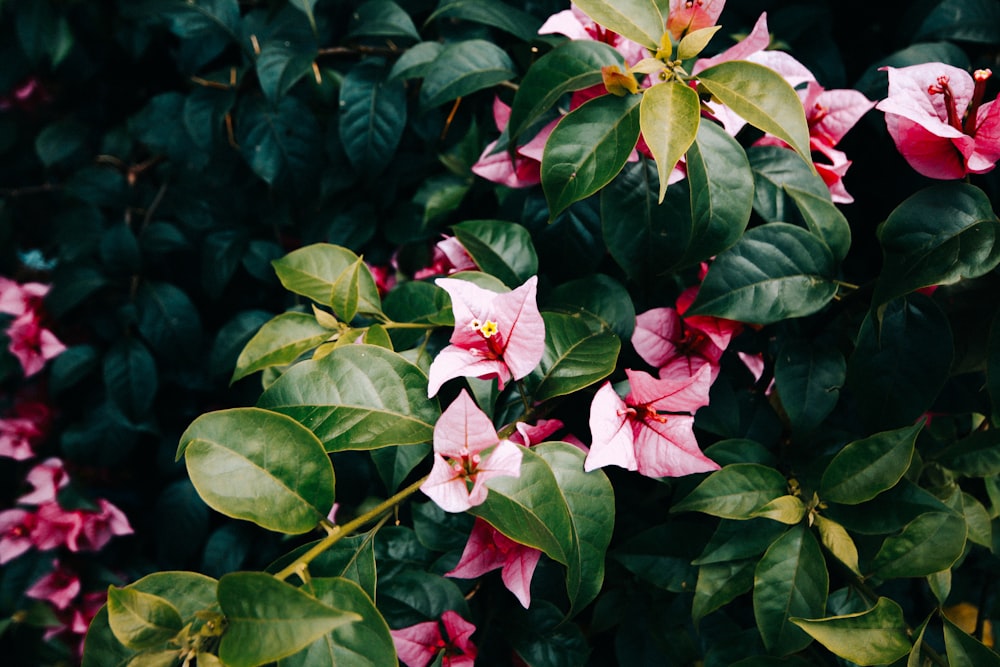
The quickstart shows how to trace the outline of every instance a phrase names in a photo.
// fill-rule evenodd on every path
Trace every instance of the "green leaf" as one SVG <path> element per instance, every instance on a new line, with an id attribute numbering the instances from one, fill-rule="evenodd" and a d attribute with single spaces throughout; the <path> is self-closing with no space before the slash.
<path id="1" fill-rule="evenodd" d="M 314 576 L 306 588 L 320 601 L 332 607 L 356 614 L 360 620 L 335 627 L 330 633 L 314 642 L 298 653 L 279 661 L 278 667 L 337 667 L 343 665 L 363 667 L 394 667 L 398 664 L 393 640 L 385 621 L 367 594 L 355 582 L 341 578 L 319 578 Z"/>
<path id="2" fill-rule="evenodd" d="M 849 359 L 846 386 L 853 394 L 862 419 L 870 430 L 884 430 L 912 424 L 931 407 L 948 378 L 954 352 L 953 338 L 948 317 L 933 300 L 921 294 L 913 294 L 891 301 L 883 310 L 869 313 L 861 325 L 854 352 Z"/>
<path id="3" fill-rule="evenodd" d="M 53 360 L 48 367 L 48 389 L 54 395 L 59 394 L 77 384 L 97 368 L 98 357 L 96 349 L 90 345 L 76 345 L 69 348 Z"/>
<path id="4" fill-rule="evenodd" d="M 701 53 L 721 27 L 716 25 L 688 32 L 684 36 L 677 45 L 677 59 L 682 60 L 687 60 L 695 57 Z"/>
<path id="5" fill-rule="evenodd" d="M 871 564 L 871 573 L 883 579 L 926 576 L 950 568 L 964 552 L 967 530 L 966 523 L 963 516 L 949 512 L 925 512 L 905 526 L 901 533 L 886 538 Z"/>
<path id="6" fill-rule="evenodd" d="M 962 493 L 963 512 L 968 528 L 968 540 L 993 551 L 993 535 L 991 518 L 988 511 L 984 505 L 974 497 L 967 493 Z"/>
<path id="7" fill-rule="evenodd" d="M 177 457 L 184 456 L 191 481 L 207 504 L 227 516 L 248 520 L 270 530 L 292 534 L 304 533 L 316 527 L 318 521 L 326 516 L 333 504 L 335 483 L 332 465 L 322 445 L 313 433 L 294 420 L 279 414 L 255 408 L 237 408 L 204 414 L 193 422 L 181 436 Z"/>
<path id="8" fill-rule="evenodd" d="M 137 328 L 151 348 L 153 352 L 172 360 L 192 361 L 200 352 L 202 332 L 201 323 L 196 307 L 187 294 L 175 286 L 167 283 L 147 282 L 140 285 L 135 303 L 137 310 Z"/>
<path id="9" fill-rule="evenodd" d="M 158 386 L 158 380 L 156 363 L 146 346 L 140 341 L 134 338 L 120 338 L 106 353 L 103 362 L 103 370 L 104 384 L 110 398 L 124 414 L 134 421 L 139 421 L 147 415 L 154 401 Z"/>
<path id="10" fill-rule="evenodd" d="M 409 14 L 393 0 L 366 0 L 353 10 L 347 36 L 352 37 L 362 36 L 371 37 L 402 38 L 412 39 L 416 41 L 420 41 L 420 36 Z"/>
<path id="11" fill-rule="evenodd" d="M 699 556 L 691 562 L 695 565 L 703 565 L 733 561 L 752 559 L 756 562 L 756 557 L 760 556 L 772 542 L 787 530 L 785 526 L 773 521 L 762 519 L 751 519 L 749 520 L 722 520 L 712 537 Z"/>
<path id="12" fill-rule="evenodd" d="M 901 607 L 889 598 L 880 596 L 874 607 L 868 611 L 819 619 L 794 618 L 790 620 L 835 654 L 847 660 L 862 666 L 887 665 L 909 654 L 911 647 L 907 632 L 907 627 Z"/>
<path id="13" fill-rule="evenodd" d="M 313 71 L 312 67 L 317 55 L 315 44 L 303 44 L 282 40 L 268 40 L 263 43 L 256 59 L 256 72 L 262 89 L 269 102 L 273 105 L 279 104 L 281 98 L 287 94 L 298 81 Z"/>
<path id="14" fill-rule="evenodd" d="M 314 13 L 315 6 L 319 0 L 289 0 L 289 4 L 296 9 L 304 13 L 309 21 L 311 27 L 314 33 L 317 31 L 317 26 Z"/>
<path id="15" fill-rule="evenodd" d="M 183 621 L 177 609 L 169 602 L 161 597 L 129 588 L 117 588 L 109 585 L 107 606 L 109 625 L 116 638 L 126 647 L 139 650 L 154 647 L 162 644 L 179 632 L 183 626 Z"/>
<path id="16" fill-rule="evenodd" d="M 658 202 L 662 203 L 668 184 L 668 178 L 679 160 L 683 157 L 695 140 L 700 122 L 700 101 L 694 89 L 680 81 L 674 80 L 652 86 L 643 92 L 640 107 L 640 127 L 642 135 L 656 162 L 659 179 L 659 189 Z"/>
<path id="17" fill-rule="evenodd" d="M 538 402 L 573 393 L 606 377 L 614 371 L 620 349 L 620 342 L 617 336 L 609 330 L 593 331 L 579 314 L 574 315 L 546 312 L 542 314 L 545 327 L 545 348 L 541 362 L 526 380 L 534 400 Z"/>
<path id="18" fill-rule="evenodd" d="M 665 20 L 656 3 L 650 0 L 583 0 L 574 4 L 597 23 L 654 51 L 658 48 L 665 29 Z"/>
<path id="19" fill-rule="evenodd" d="M 777 655 L 786 655 L 802 649 L 810 643 L 811 638 L 791 622 L 790 618 L 815 618 L 821 616 L 825 609 L 829 579 L 824 558 L 818 543 L 806 527 L 801 525 L 792 528 L 770 546 L 758 564 L 755 573 L 753 596 L 754 615 L 764 644 L 768 651 Z"/>
<path id="20" fill-rule="evenodd" d="M 783 188 L 797 206 L 809 230 L 824 241 L 834 257 L 835 261 L 840 262 L 846 257 L 851 245 L 851 231 L 848 221 L 832 201 L 828 192 L 821 195 L 817 195 L 811 192 L 787 185 Z"/>
<path id="21" fill-rule="evenodd" d="M 297 364 L 269 387 L 259 399 L 258 406 L 290 416 L 311 429 L 320 439 L 328 451 L 351 449 L 372 449 L 393 445 L 407 445 L 432 441 L 433 426 L 440 414 L 437 402 L 427 398 L 427 378 L 423 371 L 393 351 L 370 345 L 346 345 L 337 348 L 318 361 L 310 360 Z"/>
<path id="22" fill-rule="evenodd" d="M 548 667 L 584 667 L 591 650 L 580 626 L 575 623 L 566 623 L 562 612 L 552 604 L 543 600 L 533 601 L 529 610 L 517 611 L 515 616 L 509 619 L 505 637 L 524 664 L 541 665 Z"/>
<path id="23" fill-rule="evenodd" d="M 622 97 L 604 95 L 588 101 L 562 118 L 551 133 L 544 148 L 541 171 L 541 181 L 549 207 L 549 219 L 553 220 L 570 205 L 593 194 L 609 183 L 620 172 L 634 148 L 640 132 L 639 120 L 641 95 L 629 95 Z"/>
<path id="24" fill-rule="evenodd" d="M 756 518 L 767 518 L 783 524 L 793 525 L 801 521 L 805 515 L 806 511 L 805 505 L 798 497 L 790 495 L 785 495 L 774 499 L 753 512 L 752 516 Z"/>
<path id="25" fill-rule="evenodd" d="M 966 633 L 949 620 L 946 616 L 942 615 L 946 651 L 951 667 L 1000 667 L 1000 656 L 988 647 Z"/>
<path id="26" fill-rule="evenodd" d="M 55 69 L 71 52 L 74 46 L 74 33 L 64 12 L 61 7 L 54 7 L 50 2 L 38 1 L 22 7 L 15 13 L 17 36 L 24 53 L 28 56 L 35 68 L 47 67 L 47 61 Z"/>
<path id="27" fill-rule="evenodd" d="M 430 444 L 415 444 L 383 447 L 371 451 L 371 457 L 381 479 L 390 491 L 395 491 L 399 489 L 407 477 L 432 451 Z"/>
<path id="28" fill-rule="evenodd" d="M 837 349 L 799 340 L 792 340 L 783 346 L 776 359 L 774 373 L 777 393 L 795 431 L 806 433 L 813 431 L 832 411 L 838 402 L 840 389 L 844 384 L 846 372 L 846 363 L 842 355 Z"/>
<path id="29" fill-rule="evenodd" d="M 317 303 L 332 308 L 338 292 L 338 282 L 345 273 L 353 271 L 360 257 L 346 248 L 329 244 L 317 243 L 295 250 L 273 263 L 276 272 L 283 286 L 290 291 L 310 298 Z M 366 268 L 358 271 L 358 312 L 363 315 L 381 314 L 381 304 L 377 288 L 370 272 Z"/>
<path id="30" fill-rule="evenodd" d="M 729 465 L 711 474 L 680 502 L 672 506 L 670 512 L 698 511 L 715 516 L 732 519 L 752 519 L 756 512 L 775 499 L 783 496 L 787 493 L 788 483 L 784 476 L 773 468 L 751 463 Z"/>
<path id="31" fill-rule="evenodd" d="M 946 468 L 967 477 L 987 477 L 1000 474 L 1000 431 L 994 429 L 985 431 L 979 431 L 934 454 L 931 458 Z"/>
<path id="32" fill-rule="evenodd" d="M 347 536 L 309 562 L 309 574 L 315 578 L 322 577 L 326 578 L 337 577 L 348 579 L 359 585 L 369 598 L 374 599 L 377 581 L 374 545 L 375 533 L 370 533 Z M 285 554 L 268 565 L 265 571 L 271 574 L 279 572 L 322 541 L 316 540 L 305 544 Z"/>
<path id="33" fill-rule="evenodd" d="M 441 0 L 438 6 L 425 22 L 429 23 L 436 19 L 459 19 L 491 26 L 505 31 L 528 43 L 535 38 L 542 22 L 530 14 L 498 0 Z"/>
<path id="34" fill-rule="evenodd" d="M 297 182 L 301 179 L 311 178 L 320 160 L 320 146 L 316 139 L 320 134 L 320 128 L 313 113 L 304 103 L 294 96 L 287 95 L 280 98 L 276 105 L 272 106 L 257 98 L 245 97 L 240 103 L 236 117 L 236 139 L 244 156 L 254 173 L 272 186 Z"/>
<path id="35" fill-rule="evenodd" d="M 811 314 L 825 306 L 836 293 L 836 285 L 832 282 L 835 268 L 832 255 L 823 242 L 805 230 L 786 223 L 771 223 L 750 229 L 734 246 L 717 257 L 710 269 L 688 314 L 709 315 L 751 323 L 766 324 Z"/>
<path id="36" fill-rule="evenodd" d="M 420 90 L 420 103 L 423 108 L 430 108 L 483 89 L 491 87 L 514 78 L 516 74 L 513 63 L 505 51 L 491 42 L 479 39 L 458 42 L 447 46 L 435 60 L 434 65 L 426 74 Z"/>
<path id="37" fill-rule="evenodd" d="M 579 558 L 579 546 L 576 538 L 570 509 L 560 490 L 558 481 L 549 463 L 531 449 L 523 448 L 520 477 L 503 476 L 491 479 L 488 485 L 489 491 L 484 503 L 469 510 L 471 514 L 482 518 L 516 542 L 541 550 L 552 559 L 565 565 Z"/>
<path id="38" fill-rule="evenodd" d="M 525 227 L 516 223 L 497 220 L 471 220 L 452 226 L 455 236 L 466 250 L 480 269 L 498 278 L 511 289 L 516 288 L 538 272 L 538 258 L 529 233 Z"/>
<path id="39" fill-rule="evenodd" d="M 697 73 L 698 83 L 733 111 L 753 126 L 784 141 L 794 148 L 806 163 L 811 165 L 809 131 L 801 101 L 795 91 L 781 75 L 763 65 L 741 60 L 735 60 L 721 63 Z"/>
<path id="40" fill-rule="evenodd" d="M 265 368 L 290 364 L 306 352 L 313 349 L 333 334 L 333 332 L 319 324 L 314 315 L 297 312 L 287 312 L 278 315 L 263 325 L 245 346 L 239 356 L 231 379 L 231 383 Z"/>
<path id="41" fill-rule="evenodd" d="M 573 534 L 573 548 L 568 555 L 569 559 L 566 584 L 571 606 L 568 616 L 572 616 L 596 598 L 603 584 L 605 567 L 605 555 L 615 523 L 615 498 L 612 486 L 604 474 L 587 473 L 583 472 L 584 453 L 580 449 L 565 443 L 548 442 L 536 446 L 531 449 L 549 465 L 555 478 L 561 499 L 567 506 Z"/>
<path id="42" fill-rule="evenodd" d="M 236 89 L 220 90 L 204 86 L 192 91 L 185 99 L 181 118 L 185 130 L 196 146 L 205 152 L 211 149 L 216 139 L 223 136 L 224 120 L 236 100 Z M 142 233 L 148 232 L 148 226 Z"/>
<path id="43" fill-rule="evenodd" d="M 624 57 L 611 46 L 598 41 L 584 40 L 571 40 L 561 44 L 537 60 L 524 75 L 513 101 L 507 128 L 511 143 L 516 142 L 521 133 L 544 114 L 566 93 L 586 88 L 602 82 L 601 67 L 614 65 L 625 68 Z"/>
<path id="44" fill-rule="evenodd" d="M 689 236 L 683 238 L 682 244 L 686 249 L 681 264 L 691 265 L 717 255 L 737 242 L 744 232 L 751 214 L 754 188 L 753 177 L 745 151 L 726 131 L 713 122 L 699 123 L 696 139 L 687 152 L 686 164 L 690 195 L 691 225 Z"/>
<path id="45" fill-rule="evenodd" d="M 556 311 L 571 315 L 576 314 L 596 317 L 601 327 L 612 331 L 621 339 L 630 340 L 635 327 L 635 310 L 630 296 L 625 288 L 615 280 L 603 274 L 594 274 L 586 277 L 561 284 L 548 295 L 545 305 L 546 311 Z"/>
<path id="46" fill-rule="evenodd" d="M 915 425 L 880 433 L 849 443 L 834 458 L 823 473 L 820 490 L 821 499 L 846 504 L 857 504 L 871 499 L 896 485 L 908 468 L 914 453 L 916 439 L 924 424 L 923 420 Z"/>
<path id="47" fill-rule="evenodd" d="M 199 611 L 213 607 L 216 603 L 216 580 L 203 575 L 190 572 L 158 572 L 142 578 L 131 584 L 126 588 L 167 600 L 177 611 L 181 619 L 191 618 Z M 85 642 L 85 649 L 82 663 L 84 667 L 106 667 L 110 665 L 125 665 L 134 653 L 118 642 L 111 630 L 109 623 L 108 607 L 104 606 L 99 611 L 91 623 Z"/>
<path id="48" fill-rule="evenodd" d="M 1000 309 L 992 321 L 989 331 L 989 339 L 987 344 L 986 367 L 986 386 L 992 406 L 992 421 L 995 426 L 1000 426 Z"/>
<path id="49" fill-rule="evenodd" d="M 949 512 L 950 508 L 929 492 L 909 481 L 904 477 L 897 485 L 870 501 L 855 506 L 839 505 L 831 505 L 824 514 L 845 526 L 850 531 L 866 535 L 883 535 L 901 530 L 905 525 L 926 512 Z"/>
<path id="50" fill-rule="evenodd" d="M 63 119 L 48 125 L 38 133 L 34 143 L 36 153 L 43 164 L 47 167 L 66 161 L 85 147 L 87 140 L 87 128 L 81 123 L 73 119 Z"/>
<path id="51" fill-rule="evenodd" d="M 822 544 L 843 564 L 860 577 L 861 573 L 859 567 L 857 546 L 842 525 L 821 515 L 813 515 L 813 521 L 818 530 Z"/>
<path id="52" fill-rule="evenodd" d="M 789 194 L 790 190 L 808 193 L 818 198 L 829 197 L 829 191 L 821 177 L 793 152 L 784 147 L 776 146 L 752 146 L 746 152 L 753 171 L 755 184 L 754 197 L 754 208 L 760 216 L 769 222 L 782 221 L 792 221 L 794 217 Z"/>
<path id="53" fill-rule="evenodd" d="M 618 545 L 609 555 L 644 582 L 673 593 L 684 593 L 690 591 L 696 579 L 696 571 L 691 562 L 698 545 L 707 534 L 706 526 L 701 517 L 689 516 L 655 525 L 629 537 L 624 543 Z"/>
<path id="54" fill-rule="evenodd" d="M 748 559 L 701 565 L 699 571 L 692 606 L 692 619 L 696 625 L 708 614 L 722 607 L 741 595 L 751 590 L 754 583 L 755 560 Z"/>
<path id="55" fill-rule="evenodd" d="M 993 211 L 989 197 L 981 190 L 968 184 L 955 182 L 936 185 L 918 192 L 899 204 L 878 228 L 878 236 L 883 249 L 884 261 L 873 299 L 873 307 L 885 303 L 896 297 L 926 286 L 955 283 L 962 279 L 975 278 L 990 271 L 1000 263 L 1000 244 L 996 241 L 1000 230 L 1000 220 Z"/>
<path id="56" fill-rule="evenodd" d="M 993 0 L 944 0 L 933 7 L 924 19 L 914 37 L 914 42 L 936 39 L 989 44 L 1000 43 L 1000 8 Z"/>
<path id="57" fill-rule="evenodd" d="M 220 579 L 218 589 L 219 603 L 227 621 L 227 627 L 219 646 L 219 658 L 230 667 L 252 667 L 290 656 L 340 626 L 361 621 L 362 616 L 354 612 L 331 606 L 271 575 L 259 572 L 239 572 L 226 575 Z"/>
<path id="58" fill-rule="evenodd" d="M 398 79 L 424 78 L 433 66 L 435 61 L 440 54 L 444 47 L 440 42 L 430 41 L 417 44 L 402 53 L 391 69 L 387 78 L 388 82 Z"/>
<path id="59" fill-rule="evenodd" d="M 340 87 L 338 131 L 346 154 L 356 173 L 369 177 L 378 176 L 392 161 L 407 123 L 407 109 L 406 90 L 403 80 L 389 80 L 387 68 L 378 60 L 365 59 L 350 68 Z"/>

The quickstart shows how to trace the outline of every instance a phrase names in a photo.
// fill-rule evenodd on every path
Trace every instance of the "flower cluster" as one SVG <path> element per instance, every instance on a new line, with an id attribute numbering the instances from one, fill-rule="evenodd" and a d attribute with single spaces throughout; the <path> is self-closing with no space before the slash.
<path id="1" fill-rule="evenodd" d="M 428 621 L 404 628 L 390 631 L 400 661 L 407 667 L 425 667 L 440 655 L 442 667 L 473 667 L 478 650 L 470 638 L 477 628 L 454 611 L 448 610 L 442 614 L 440 621 Z"/>
<path id="2" fill-rule="evenodd" d="M 41 371 L 47 362 L 65 351 L 66 346 L 58 340 L 54 334 L 43 325 L 41 302 L 50 287 L 37 283 L 20 284 L 10 279 L 0 277 L 0 314 L 10 315 L 14 318 L 5 331 L 9 341 L 8 349 L 19 361 L 25 377 L 29 377 Z"/>

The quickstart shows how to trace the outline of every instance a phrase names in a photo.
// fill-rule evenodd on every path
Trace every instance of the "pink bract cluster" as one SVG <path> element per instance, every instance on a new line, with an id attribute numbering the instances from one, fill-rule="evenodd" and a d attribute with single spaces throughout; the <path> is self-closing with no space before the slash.
<path id="1" fill-rule="evenodd" d="M 477 628 L 454 611 L 448 610 L 442 614 L 440 621 L 428 621 L 404 628 L 390 631 L 400 661 L 407 667 L 425 667 L 440 655 L 443 667 L 473 667 L 478 651 L 470 638 Z"/>
<path id="2" fill-rule="evenodd" d="M 0 313 L 15 317 L 4 332 L 9 340 L 8 350 L 19 360 L 25 378 L 40 372 L 47 362 L 62 353 L 66 348 L 51 331 L 44 327 L 41 306 L 42 299 L 50 287 L 37 283 L 20 284 L 10 279 L 0 277 Z"/>

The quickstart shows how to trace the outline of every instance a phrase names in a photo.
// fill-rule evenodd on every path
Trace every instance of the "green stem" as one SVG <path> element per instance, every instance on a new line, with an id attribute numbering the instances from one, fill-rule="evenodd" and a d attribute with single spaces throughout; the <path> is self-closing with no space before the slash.
<path id="1" fill-rule="evenodd" d="M 280 580 L 284 580 L 293 574 L 301 574 L 309 563 L 330 548 L 341 539 L 349 535 L 362 526 L 374 520 L 379 519 L 416 492 L 426 480 L 425 476 L 346 524 L 335 526 L 328 530 L 328 535 L 286 567 L 273 575 Z"/>
<path id="2" fill-rule="evenodd" d="M 531 410 L 531 405 L 528 399 L 526 391 L 523 382 L 520 380 L 516 380 L 516 385 L 520 394 L 525 411 L 526 416 Z"/>

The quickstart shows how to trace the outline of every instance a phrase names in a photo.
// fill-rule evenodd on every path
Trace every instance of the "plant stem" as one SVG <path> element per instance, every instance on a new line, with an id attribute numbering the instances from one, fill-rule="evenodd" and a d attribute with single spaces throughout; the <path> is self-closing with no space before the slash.
<path id="1" fill-rule="evenodd" d="M 280 580 L 284 580 L 293 574 L 300 574 L 309 563 L 331 547 L 342 538 L 348 536 L 363 525 L 380 518 L 419 490 L 420 486 L 427 480 L 425 476 L 358 517 L 343 525 L 336 525 L 331 529 L 327 529 L 328 535 L 290 564 L 278 572 L 274 576 Z"/>

